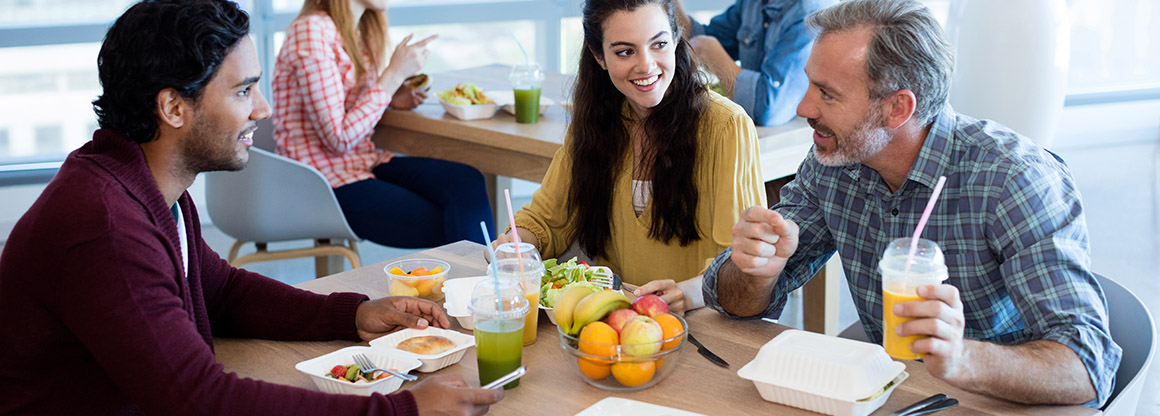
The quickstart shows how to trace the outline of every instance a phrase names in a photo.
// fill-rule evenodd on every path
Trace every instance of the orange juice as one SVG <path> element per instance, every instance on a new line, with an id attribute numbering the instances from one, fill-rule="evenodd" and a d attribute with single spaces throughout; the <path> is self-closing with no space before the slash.
<path id="1" fill-rule="evenodd" d="M 906 287 L 902 282 L 889 282 L 884 285 L 883 295 L 884 319 L 883 333 L 884 332 L 883 342 L 886 352 L 892 357 L 899 359 L 921 359 L 925 354 L 912 353 L 910 346 L 916 340 L 925 337 L 916 335 L 910 336 L 901 336 L 896 334 L 895 329 L 898 325 L 909 321 L 914 318 L 902 318 L 895 315 L 892 310 L 896 304 L 910 301 L 923 300 L 916 292 L 917 286 Z"/>
<path id="2" fill-rule="evenodd" d="M 544 272 L 543 264 L 530 244 L 524 244 L 525 248 L 520 257 L 516 258 L 507 257 L 497 259 L 497 272 L 500 279 L 508 279 L 517 283 L 523 290 L 529 305 L 529 310 L 526 316 L 523 334 L 523 345 L 532 345 L 536 340 L 539 311 L 538 309 L 540 297 L 540 279 Z M 497 257 L 501 254 L 505 256 L 513 255 L 507 252 L 509 243 L 500 246 L 497 250 Z"/>
<path id="3" fill-rule="evenodd" d="M 538 307 L 540 298 L 540 293 L 537 287 L 533 293 L 527 293 L 526 297 L 529 303 L 529 311 L 525 317 L 525 321 L 523 335 L 523 346 L 532 345 L 536 340 L 539 311 Z"/>

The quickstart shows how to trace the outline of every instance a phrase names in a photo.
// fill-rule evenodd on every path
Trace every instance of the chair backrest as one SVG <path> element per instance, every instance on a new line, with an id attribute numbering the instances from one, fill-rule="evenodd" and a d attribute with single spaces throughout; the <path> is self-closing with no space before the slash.
<path id="1" fill-rule="evenodd" d="M 1144 304 L 1137 296 L 1120 284 L 1104 276 L 1096 274 L 1097 279 L 1105 295 L 1108 304 L 1109 324 L 1112 338 L 1123 350 L 1121 362 L 1116 374 L 1115 385 L 1111 396 L 1103 408 L 1105 415 L 1135 415 L 1137 407 L 1152 360 L 1156 343 L 1155 324 L 1152 316 Z"/>
<path id="2" fill-rule="evenodd" d="M 348 225 L 326 177 L 312 167 L 252 146 L 248 166 L 239 172 L 206 172 L 206 197 L 208 214 L 216 226 L 227 235 L 242 241 L 265 242 L 327 238 L 357 240 L 358 238 Z"/>
<path id="3" fill-rule="evenodd" d="M 274 138 L 274 131 L 273 118 L 271 117 L 258 121 L 258 130 L 254 133 L 252 146 L 272 153 L 276 153 L 276 142 Z"/>

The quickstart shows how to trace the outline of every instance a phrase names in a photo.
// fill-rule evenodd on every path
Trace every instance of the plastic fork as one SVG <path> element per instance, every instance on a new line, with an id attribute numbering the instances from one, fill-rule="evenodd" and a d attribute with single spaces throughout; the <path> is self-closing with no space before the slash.
<path id="1" fill-rule="evenodd" d="M 591 278 L 588 279 L 589 282 L 605 290 L 614 290 L 614 277 L 610 270 L 606 269 L 595 269 Z"/>
<path id="2" fill-rule="evenodd" d="M 417 379 L 417 376 L 399 372 L 394 370 L 382 368 L 378 368 L 363 354 L 354 354 L 352 357 L 355 362 L 363 373 L 370 373 L 377 370 L 381 370 L 408 381 L 412 381 Z"/>

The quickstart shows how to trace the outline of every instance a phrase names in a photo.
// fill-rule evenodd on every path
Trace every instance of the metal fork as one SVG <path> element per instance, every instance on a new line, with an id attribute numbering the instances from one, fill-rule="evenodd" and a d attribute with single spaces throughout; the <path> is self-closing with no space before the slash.
<path id="1" fill-rule="evenodd" d="M 381 370 L 408 381 L 412 381 L 417 379 L 417 376 L 399 372 L 394 370 L 382 368 L 378 368 L 363 354 L 354 354 L 352 357 L 355 362 L 363 373 L 370 373 L 377 370 Z"/>

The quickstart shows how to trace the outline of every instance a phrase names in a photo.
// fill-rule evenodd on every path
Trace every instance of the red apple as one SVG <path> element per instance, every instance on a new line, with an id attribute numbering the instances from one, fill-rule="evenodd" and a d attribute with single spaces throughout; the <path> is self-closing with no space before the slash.
<path id="1" fill-rule="evenodd" d="M 648 317 L 638 315 L 630 320 L 624 327 L 621 333 L 620 341 L 622 350 L 625 354 L 639 357 L 654 354 L 661 349 L 663 338 L 663 331 L 660 325 L 654 320 Z"/>
<path id="2" fill-rule="evenodd" d="M 639 316 L 638 313 L 630 309 L 620 309 L 612 312 L 604 321 L 615 330 L 619 334 L 626 324 L 634 317 Z"/>
<path id="3" fill-rule="evenodd" d="M 642 315 L 650 317 L 669 312 L 670 310 L 665 301 L 660 297 L 654 294 L 645 294 L 633 301 L 631 305 L 631 309 Z"/>

